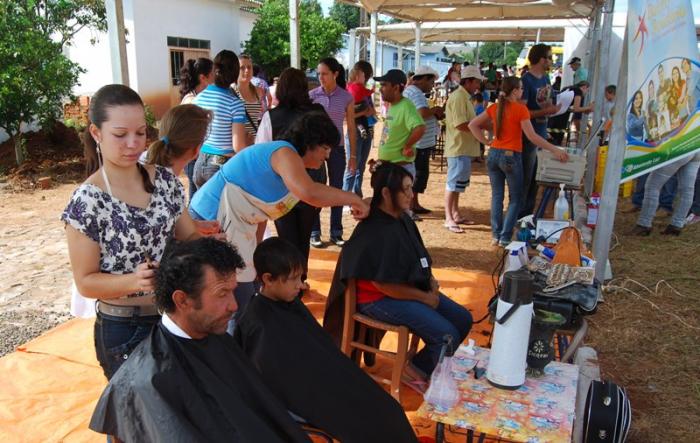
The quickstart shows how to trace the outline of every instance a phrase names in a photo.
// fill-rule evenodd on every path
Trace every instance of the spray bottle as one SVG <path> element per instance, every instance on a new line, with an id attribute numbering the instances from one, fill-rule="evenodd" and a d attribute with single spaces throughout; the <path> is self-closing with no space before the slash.
<path id="1" fill-rule="evenodd" d="M 559 196 L 555 202 L 554 211 L 554 218 L 557 220 L 569 220 L 569 204 L 565 194 L 564 184 L 560 184 L 559 187 L 560 187 Z"/>

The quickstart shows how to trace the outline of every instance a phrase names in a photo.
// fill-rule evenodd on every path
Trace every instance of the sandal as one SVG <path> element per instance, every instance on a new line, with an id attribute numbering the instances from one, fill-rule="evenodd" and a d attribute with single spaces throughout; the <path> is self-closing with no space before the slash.
<path id="1" fill-rule="evenodd" d="M 461 217 L 455 220 L 456 224 L 471 226 L 471 225 L 475 225 L 477 223 L 474 221 Z"/>
<path id="2" fill-rule="evenodd" d="M 464 233 L 464 231 L 459 225 L 455 224 L 456 225 L 451 225 L 445 224 L 444 227 L 451 232 L 459 234 Z"/>

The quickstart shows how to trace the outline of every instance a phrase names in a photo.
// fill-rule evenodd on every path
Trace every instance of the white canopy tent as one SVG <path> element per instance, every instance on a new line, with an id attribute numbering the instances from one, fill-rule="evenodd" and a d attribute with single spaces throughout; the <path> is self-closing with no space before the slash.
<path id="1" fill-rule="evenodd" d="M 377 12 L 405 20 L 420 22 L 510 19 L 530 20 L 535 19 L 576 18 L 585 18 L 591 16 L 596 5 L 603 2 L 594 0 L 451 0 L 347 0 L 343 2 L 357 5 L 372 13 Z"/>
<path id="2" fill-rule="evenodd" d="M 564 41 L 565 27 L 588 27 L 588 21 L 581 19 L 566 20 L 562 19 L 551 19 L 549 20 L 516 20 L 480 21 L 424 22 L 420 24 L 422 42 L 448 42 L 525 41 Z M 409 44 L 415 42 L 416 38 L 415 29 L 419 26 L 412 22 L 399 23 L 377 26 L 376 38 L 389 41 L 399 44 Z M 355 28 L 355 34 L 369 36 L 371 32 L 371 27 Z"/>

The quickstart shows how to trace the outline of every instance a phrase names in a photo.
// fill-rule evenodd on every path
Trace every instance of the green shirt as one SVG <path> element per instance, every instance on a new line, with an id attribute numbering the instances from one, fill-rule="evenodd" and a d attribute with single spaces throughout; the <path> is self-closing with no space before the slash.
<path id="1" fill-rule="evenodd" d="M 497 70 L 495 69 L 490 69 L 486 71 L 484 75 L 485 75 L 489 82 L 494 83 L 496 82 L 497 76 Z"/>
<path id="2" fill-rule="evenodd" d="M 480 156 L 480 145 L 477 139 L 472 135 L 470 131 L 461 131 L 456 127 L 470 121 L 476 117 L 475 111 L 468 92 L 461 86 L 449 95 L 446 107 L 445 115 L 446 133 L 444 152 L 444 157 L 452 157 L 465 156 L 476 157 Z"/>
<path id="3" fill-rule="evenodd" d="M 414 129 L 425 124 L 423 119 L 411 101 L 406 98 L 402 98 L 399 102 L 390 106 L 385 119 L 384 126 L 379 149 L 379 159 L 393 163 L 400 162 L 411 162 L 415 161 L 416 149 L 414 145 L 412 157 L 403 156 L 402 152 L 411 133 Z"/>

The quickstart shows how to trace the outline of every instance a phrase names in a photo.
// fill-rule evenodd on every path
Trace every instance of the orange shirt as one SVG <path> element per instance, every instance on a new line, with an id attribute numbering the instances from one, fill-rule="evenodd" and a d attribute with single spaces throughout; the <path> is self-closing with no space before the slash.
<path id="1" fill-rule="evenodd" d="M 495 138 L 491 146 L 493 148 L 503 149 L 518 152 L 522 151 L 522 133 L 521 121 L 530 119 L 530 115 L 528 109 L 524 104 L 507 101 L 504 109 L 501 133 L 500 137 Z M 493 123 L 494 133 L 495 132 L 497 117 L 497 104 L 492 104 L 486 111 Z"/>

